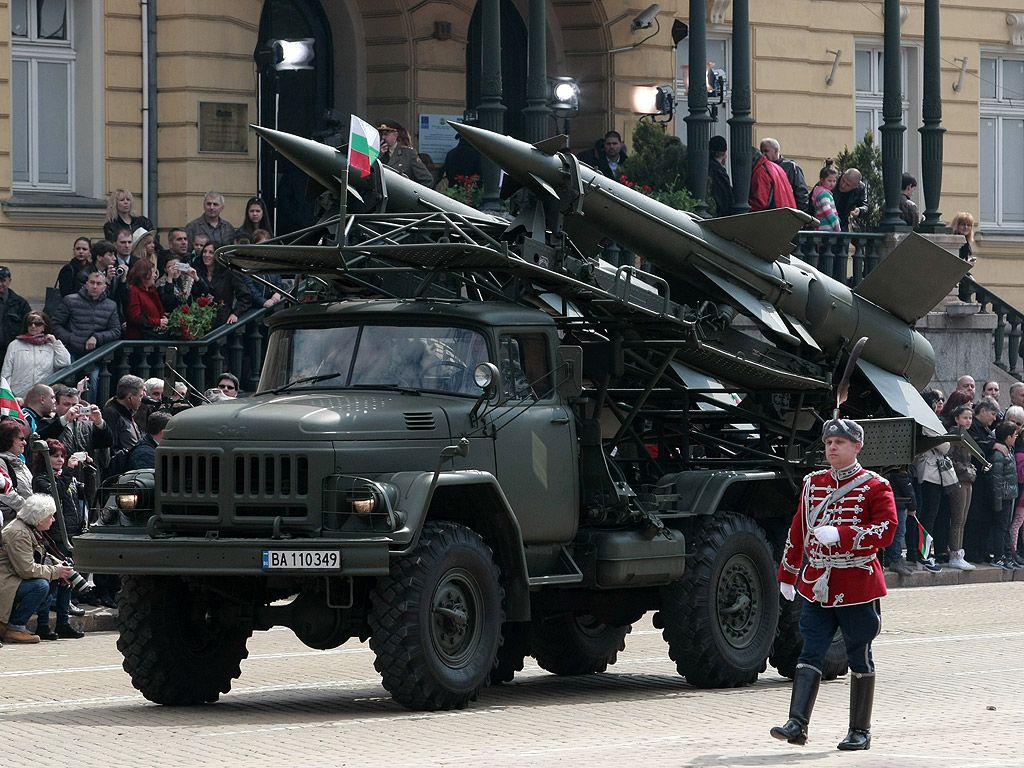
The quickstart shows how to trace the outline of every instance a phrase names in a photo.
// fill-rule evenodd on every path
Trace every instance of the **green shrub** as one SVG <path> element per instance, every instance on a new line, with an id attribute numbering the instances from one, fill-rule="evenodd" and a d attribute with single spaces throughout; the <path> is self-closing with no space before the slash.
<path id="1" fill-rule="evenodd" d="M 618 168 L 619 180 L 626 185 L 678 210 L 693 211 L 697 202 L 685 188 L 687 173 L 687 149 L 678 138 L 667 134 L 662 124 L 639 122 L 634 130 L 632 138 L 632 149 L 628 157 Z"/>

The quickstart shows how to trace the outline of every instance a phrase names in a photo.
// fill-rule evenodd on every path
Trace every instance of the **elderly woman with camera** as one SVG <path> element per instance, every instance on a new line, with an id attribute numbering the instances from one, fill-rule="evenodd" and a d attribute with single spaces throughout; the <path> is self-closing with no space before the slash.
<path id="1" fill-rule="evenodd" d="M 0 551 L 0 639 L 14 643 L 39 643 L 40 637 L 29 632 L 26 625 L 28 620 L 49 597 L 50 582 L 60 578 L 68 578 L 74 573 L 71 566 L 45 564 L 47 555 L 42 536 L 54 523 L 56 506 L 52 497 L 42 494 L 32 494 L 25 501 L 16 518 L 3 527 Z"/>

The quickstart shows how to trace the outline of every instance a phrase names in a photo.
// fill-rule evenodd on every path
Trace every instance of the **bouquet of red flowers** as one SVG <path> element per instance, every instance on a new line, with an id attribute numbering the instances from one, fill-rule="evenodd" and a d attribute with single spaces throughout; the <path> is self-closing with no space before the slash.
<path id="1" fill-rule="evenodd" d="M 181 304 L 169 314 L 167 330 L 169 336 L 187 341 L 202 338 L 211 328 L 216 317 L 218 306 L 223 302 L 216 302 L 212 296 L 206 295 L 197 298 L 193 301 Z"/>

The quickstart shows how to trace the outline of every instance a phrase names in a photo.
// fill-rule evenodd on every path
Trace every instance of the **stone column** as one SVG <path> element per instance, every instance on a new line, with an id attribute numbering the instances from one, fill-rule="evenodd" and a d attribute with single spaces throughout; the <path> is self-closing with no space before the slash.
<path id="1" fill-rule="evenodd" d="M 706 79 L 707 60 L 706 51 L 706 6 L 704 0 L 689 0 L 689 51 L 688 68 L 689 72 L 687 97 L 688 115 L 684 118 L 687 128 L 687 151 L 688 162 L 687 189 L 698 201 L 696 213 L 703 218 L 709 215 L 705 201 L 707 190 L 709 141 L 711 120 L 708 110 Z"/>
<path id="2" fill-rule="evenodd" d="M 547 104 L 546 28 L 546 0 L 529 0 L 529 42 L 527 84 L 527 105 L 524 109 L 526 136 L 527 141 L 536 143 L 552 134 L 551 111 Z"/>
<path id="3" fill-rule="evenodd" d="M 736 0 L 733 5 L 732 30 L 731 103 L 732 117 L 727 121 L 730 127 L 729 151 L 734 199 L 732 214 L 749 213 L 749 191 L 751 171 L 754 160 L 753 139 L 753 127 L 756 121 L 751 117 L 751 49 L 748 0 Z M 731 212 L 720 212 L 720 216 Z"/>
<path id="4" fill-rule="evenodd" d="M 504 133 L 504 113 L 506 109 L 501 100 L 502 94 L 500 0 L 482 0 L 482 57 L 481 80 L 481 101 L 477 108 L 481 127 L 499 133 Z M 482 157 L 483 198 L 481 207 L 485 210 L 496 210 L 500 209 L 499 196 L 500 171 L 497 165 L 486 157 Z"/>
<path id="5" fill-rule="evenodd" d="M 884 71 L 883 94 L 883 124 L 880 129 L 883 172 L 884 200 L 884 214 L 879 226 L 879 231 L 896 231 L 907 228 L 900 216 L 899 202 L 900 198 L 900 184 L 903 171 L 903 134 L 906 129 L 902 122 L 900 7 L 899 0 L 884 0 Z"/>
<path id="6" fill-rule="evenodd" d="M 919 227 L 920 232 L 936 233 L 948 231 L 942 220 L 938 207 L 941 198 L 944 129 L 941 125 L 942 119 L 940 37 L 940 0 L 925 0 L 924 13 L 924 68 L 922 113 L 923 125 L 920 129 L 922 152 L 922 185 L 925 204 L 924 220 Z"/>

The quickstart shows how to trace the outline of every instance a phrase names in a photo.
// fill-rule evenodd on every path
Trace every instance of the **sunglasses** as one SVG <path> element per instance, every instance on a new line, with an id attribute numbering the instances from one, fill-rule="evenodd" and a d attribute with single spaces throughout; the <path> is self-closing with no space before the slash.
<path id="1" fill-rule="evenodd" d="M 229 384 L 219 384 L 218 387 L 219 389 L 232 391 L 236 390 L 236 386 Z"/>
<path id="2" fill-rule="evenodd" d="M 30 327 L 35 326 L 44 326 L 45 324 L 43 321 L 39 320 L 31 320 L 26 324 Z"/>

